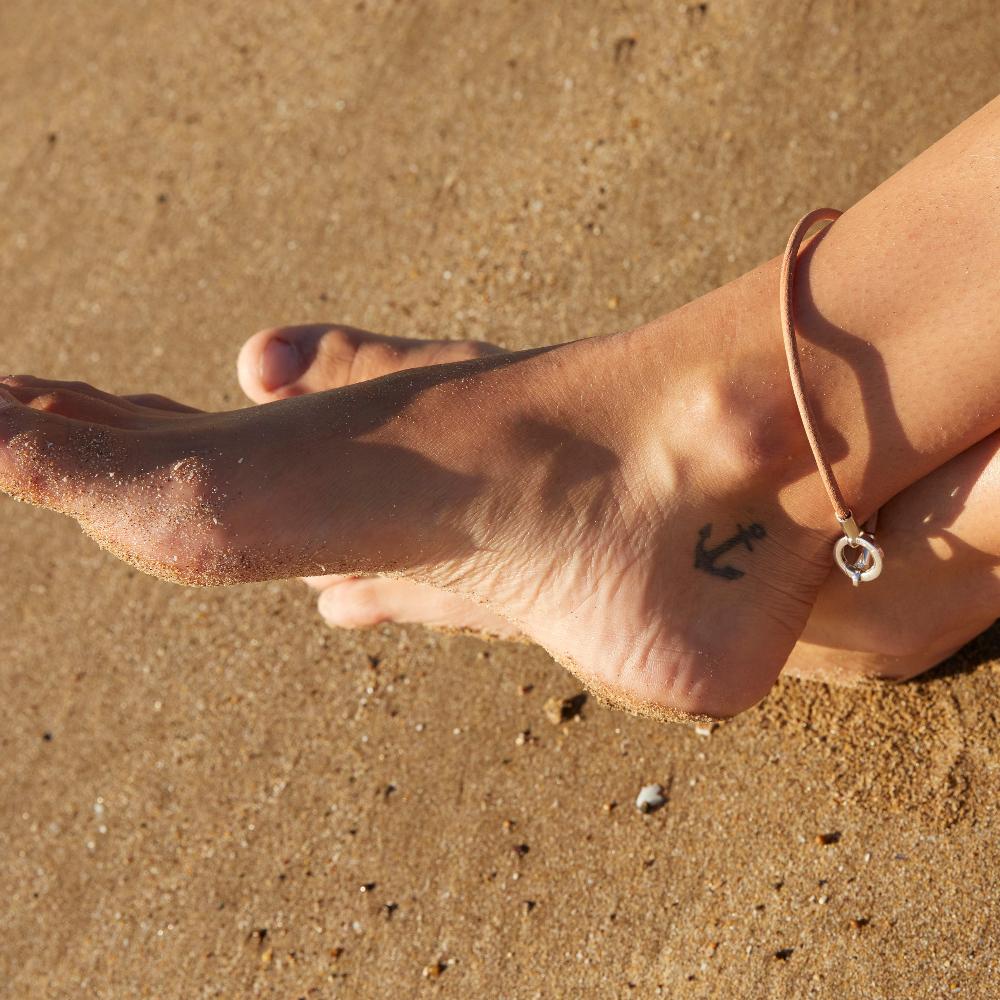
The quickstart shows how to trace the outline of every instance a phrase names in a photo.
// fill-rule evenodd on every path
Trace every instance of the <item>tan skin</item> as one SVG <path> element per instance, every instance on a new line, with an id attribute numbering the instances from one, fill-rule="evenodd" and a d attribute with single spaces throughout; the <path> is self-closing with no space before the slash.
<path id="1" fill-rule="evenodd" d="M 420 367 L 228 413 L 202 414 L 165 400 L 116 398 L 84 385 L 11 377 L 0 388 L 0 488 L 68 514 L 111 551 L 164 578 L 198 585 L 337 573 L 387 575 L 433 586 L 485 606 L 544 647 L 610 702 L 660 717 L 730 716 L 763 698 L 803 636 L 829 576 L 836 527 L 794 408 L 775 320 L 777 260 L 668 315 L 632 331 L 541 349 Z M 995 195 L 1000 102 L 996 100 L 851 209 L 801 255 L 796 309 L 807 341 L 806 373 L 840 481 L 860 520 L 985 440 L 1000 427 L 1000 339 L 996 335 L 1000 201 Z M 753 545 L 732 550 L 733 575 L 720 575 L 694 558 L 700 536 L 723 540 L 751 524 L 759 528 Z M 943 328 L 949 327 L 949 353 L 940 351 Z"/>
<path id="2" fill-rule="evenodd" d="M 805 678 L 847 682 L 863 678 L 902 680 L 916 676 L 941 661 L 1000 617 L 1000 434 L 993 433 L 890 500 L 879 513 L 878 538 L 892 558 L 885 576 L 876 585 L 857 592 L 843 574 L 832 572 L 823 585 L 803 633 L 786 664 L 784 671 Z M 258 403 L 336 388 L 396 371 L 503 353 L 503 348 L 480 342 L 426 341 L 384 336 L 331 323 L 264 330 L 247 340 L 238 359 L 238 379 L 248 398 Z M 523 638 L 513 623 L 472 600 L 406 579 L 328 575 L 305 578 L 318 595 L 318 610 L 332 627 L 368 627 L 387 621 L 414 623 L 516 640 Z"/>

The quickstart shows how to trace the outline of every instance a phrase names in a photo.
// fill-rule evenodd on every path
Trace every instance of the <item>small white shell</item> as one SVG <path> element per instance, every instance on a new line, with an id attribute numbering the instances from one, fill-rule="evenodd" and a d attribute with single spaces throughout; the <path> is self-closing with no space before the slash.
<path id="1" fill-rule="evenodd" d="M 640 791 L 635 803 L 636 807 L 640 812 L 647 813 L 651 812 L 659 808 L 665 804 L 666 800 L 663 794 L 662 786 L 658 784 L 650 784 L 652 785 L 643 786 Z"/>

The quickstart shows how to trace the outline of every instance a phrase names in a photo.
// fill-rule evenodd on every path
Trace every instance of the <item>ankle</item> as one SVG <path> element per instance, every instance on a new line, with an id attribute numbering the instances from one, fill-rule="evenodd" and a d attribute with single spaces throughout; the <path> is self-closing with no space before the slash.
<path id="1" fill-rule="evenodd" d="M 661 319 L 614 338 L 621 368 L 643 430 L 635 439 L 642 441 L 653 468 L 663 468 L 669 478 L 676 477 L 678 466 L 708 477 L 724 492 L 734 487 L 742 493 L 759 485 L 773 492 L 776 483 L 791 486 L 796 505 L 808 509 L 799 516 L 811 526 L 828 527 L 829 506 L 825 499 L 791 389 L 776 311 L 777 277 L 772 295 L 766 294 L 771 263 Z"/>

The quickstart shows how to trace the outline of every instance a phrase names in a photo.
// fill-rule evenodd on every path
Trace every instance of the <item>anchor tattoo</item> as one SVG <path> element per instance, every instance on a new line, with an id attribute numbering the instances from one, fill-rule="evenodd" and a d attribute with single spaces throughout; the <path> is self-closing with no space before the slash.
<path id="1" fill-rule="evenodd" d="M 749 551 L 753 551 L 752 540 L 766 538 L 766 531 L 762 525 L 755 523 L 746 528 L 738 524 L 736 534 L 711 549 L 706 549 L 705 544 L 712 532 L 712 526 L 710 522 L 699 530 L 699 537 L 695 550 L 695 568 L 729 580 L 735 580 L 745 575 L 743 571 L 731 565 L 716 566 L 715 563 L 718 558 L 731 549 L 744 544 Z"/>

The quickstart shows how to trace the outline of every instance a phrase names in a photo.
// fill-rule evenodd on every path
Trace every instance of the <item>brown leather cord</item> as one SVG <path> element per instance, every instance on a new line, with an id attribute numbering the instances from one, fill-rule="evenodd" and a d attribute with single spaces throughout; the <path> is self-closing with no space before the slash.
<path id="1" fill-rule="evenodd" d="M 825 457 L 816 427 L 815 418 L 804 388 L 802 368 L 795 335 L 794 316 L 794 276 L 799 248 L 808 230 L 817 222 L 838 219 L 842 213 L 833 208 L 821 208 L 808 213 L 799 220 L 789 238 L 782 261 L 780 284 L 780 306 L 783 337 L 793 392 L 803 425 L 807 437 L 823 483 L 834 507 L 838 520 L 845 521 L 851 516 L 830 464 Z"/>
<path id="2" fill-rule="evenodd" d="M 875 544 L 873 536 L 877 515 L 877 510 L 865 525 L 865 531 L 859 529 L 838 485 L 832 467 L 827 459 L 817 430 L 815 418 L 804 388 L 802 368 L 795 335 L 794 302 L 794 278 L 799 249 L 806 234 L 817 222 L 826 221 L 833 222 L 841 216 L 841 211 L 830 208 L 820 208 L 808 213 L 799 220 L 791 232 L 783 257 L 780 280 L 780 314 L 785 350 L 793 392 L 805 432 L 822 481 L 846 537 L 840 540 L 835 548 L 835 562 L 852 580 L 854 584 L 876 578 L 881 571 L 882 551 Z M 851 547 L 864 549 L 861 560 L 852 564 L 842 559 L 845 543 Z"/>

